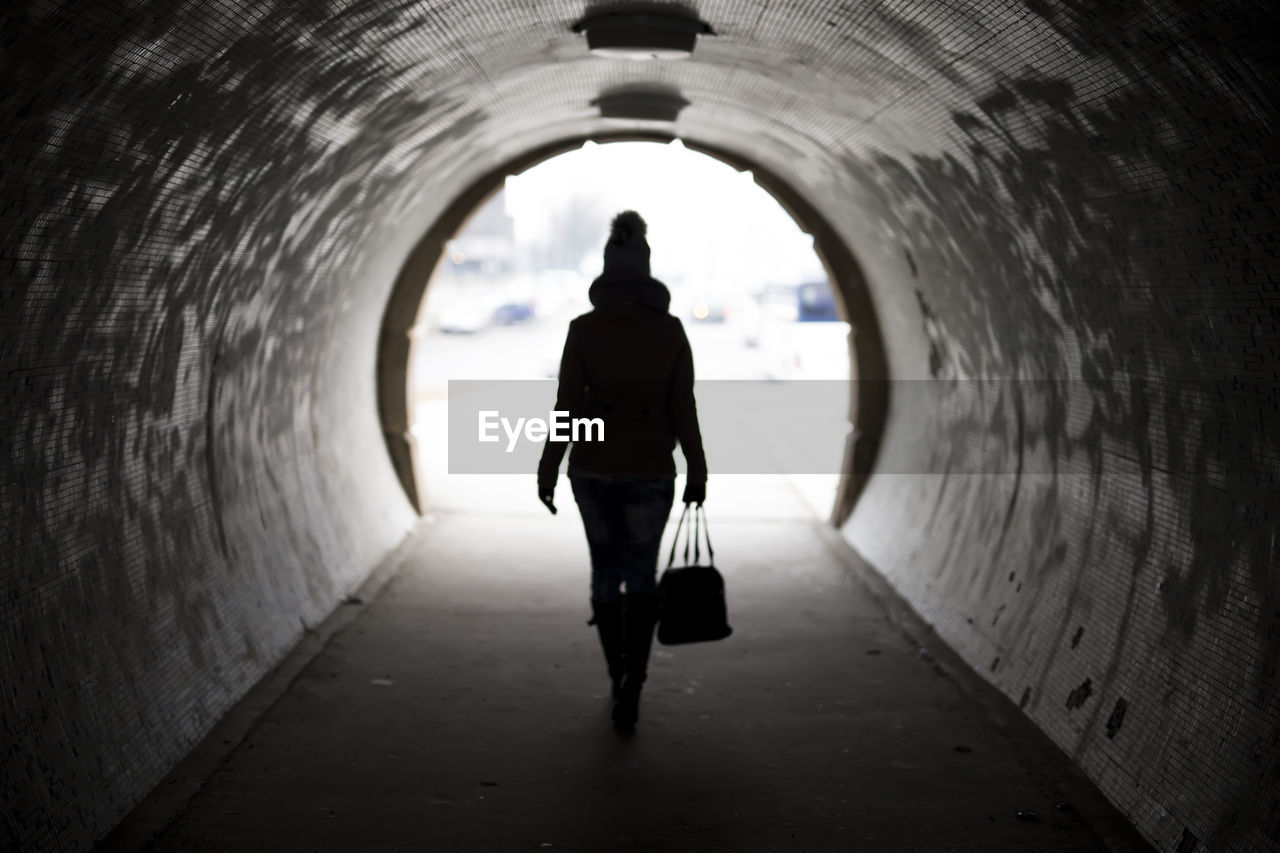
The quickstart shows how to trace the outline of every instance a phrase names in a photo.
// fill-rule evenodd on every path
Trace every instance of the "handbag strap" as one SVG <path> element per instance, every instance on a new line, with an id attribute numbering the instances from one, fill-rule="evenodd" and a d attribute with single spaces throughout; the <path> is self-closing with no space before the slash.
<path id="1" fill-rule="evenodd" d="M 705 509 L 700 505 L 696 508 L 695 515 L 695 523 L 699 513 L 702 518 L 702 532 L 705 537 L 709 563 L 714 566 L 714 554 L 709 534 L 709 525 Z M 695 555 L 695 562 L 698 560 Z M 695 553 L 696 551 L 696 542 L 695 544 Z"/>
<path id="2" fill-rule="evenodd" d="M 699 508 L 695 507 L 692 531 L 694 558 L 693 565 L 697 565 L 700 561 L 700 552 L 699 548 L 700 532 L 700 524 L 701 512 Z"/>
<path id="3" fill-rule="evenodd" d="M 687 503 L 680 517 L 671 546 L 667 568 L 671 568 L 674 564 L 674 560 L 681 530 L 689 511 L 689 506 Z M 688 542 L 686 538 L 685 558 L 686 563 L 688 558 Z"/>
<path id="4" fill-rule="evenodd" d="M 683 556 L 686 564 L 689 564 L 690 548 L 690 540 L 692 540 L 694 565 L 700 561 L 700 540 L 705 538 L 709 562 L 714 566 L 714 554 L 709 534 L 709 525 L 707 521 L 705 508 L 697 506 L 694 511 L 693 521 L 691 527 L 687 529 Z M 679 537 L 689 513 L 690 505 L 686 504 L 680 517 L 670 549 L 667 568 L 673 568 L 676 551 L 679 543 Z"/>

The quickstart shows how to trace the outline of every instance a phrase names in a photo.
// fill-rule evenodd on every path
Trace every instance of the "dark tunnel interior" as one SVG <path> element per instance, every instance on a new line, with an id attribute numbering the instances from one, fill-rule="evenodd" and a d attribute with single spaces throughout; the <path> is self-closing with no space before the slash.
<path id="1" fill-rule="evenodd" d="M 593 56 L 575 25 L 600 4 L 353 0 L 146 2 L 34 0 L 0 12 L 4 433 L 2 488 L 0 837 L 9 849 L 86 849 L 116 825 L 213 725 L 415 528 L 417 516 L 396 473 L 410 446 L 385 393 L 408 351 L 404 313 L 421 298 L 424 260 L 502 174 L 583 139 L 672 138 L 750 167 L 817 238 L 851 315 L 860 378 L 871 382 L 848 463 L 853 475 L 833 518 L 843 536 L 967 663 L 1046 733 L 1158 850 L 1268 850 L 1280 844 L 1280 576 L 1277 555 L 1277 211 L 1280 171 L 1273 138 L 1280 113 L 1274 13 L 1265 3 L 1168 1 L 1126 6 L 1083 0 L 935 4 L 909 0 L 657 3 L 645 8 L 706 23 L 688 60 L 643 62 Z M 635 91 L 682 102 L 674 117 L 606 117 L 601 97 Z"/>

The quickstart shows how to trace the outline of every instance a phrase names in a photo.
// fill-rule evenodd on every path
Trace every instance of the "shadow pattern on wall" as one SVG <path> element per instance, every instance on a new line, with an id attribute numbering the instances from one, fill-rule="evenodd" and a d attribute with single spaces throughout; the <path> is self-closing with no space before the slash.
<path id="1" fill-rule="evenodd" d="M 6 225 L 0 243 L 5 273 L 3 371 L 7 379 L 0 521 L 6 537 L 0 558 L 0 722 L 9 738 L 0 763 L 0 847 L 84 847 L 114 822 L 405 533 L 411 520 L 385 459 L 373 398 L 373 358 L 383 292 L 352 302 L 351 281 L 362 269 L 358 249 L 406 199 L 406 175 L 474 129 L 478 113 L 444 97 L 404 94 L 391 64 L 358 36 L 375 24 L 383 37 L 429 24 L 419 3 L 369 13 L 304 3 L 292 15 L 214 4 L 156 4 L 125 11 L 89 1 L 12 10 L 2 21 L 4 142 L 0 190 Z"/>
<path id="2" fill-rule="evenodd" d="M 1100 2 L 1031 7 L 1101 78 L 1093 91 L 1031 69 L 992 85 L 972 109 L 953 113 L 952 153 L 904 160 L 885 155 L 866 170 L 901 221 L 921 261 L 919 304 L 934 380 L 916 394 L 924 418 L 934 411 L 932 448 L 898 448 L 889 454 L 930 453 L 924 469 L 940 476 L 877 484 L 897 499 L 872 515 L 908 519 L 920 538 L 907 552 L 869 534 L 874 518 L 853 534 L 944 635 L 1058 741 L 1162 849 L 1203 840 L 1215 849 L 1263 850 L 1280 841 L 1280 575 L 1277 564 L 1280 409 L 1276 369 L 1280 346 L 1276 203 L 1280 166 L 1268 152 L 1280 110 L 1268 94 L 1279 90 L 1268 18 L 1261 10 L 1189 10 L 1170 15 L 1163 29 Z"/>

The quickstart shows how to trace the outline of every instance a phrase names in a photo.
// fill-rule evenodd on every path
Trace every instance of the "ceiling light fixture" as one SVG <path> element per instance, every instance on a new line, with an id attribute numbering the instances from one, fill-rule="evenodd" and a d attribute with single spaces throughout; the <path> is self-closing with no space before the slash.
<path id="1" fill-rule="evenodd" d="M 693 51 L 698 34 L 715 35 L 710 26 L 697 18 L 661 11 L 626 12 L 616 11 L 589 15 L 573 26 L 573 32 L 585 32 L 589 50 L 593 55 L 608 58 L 642 60 L 688 58 Z"/>
<path id="2" fill-rule="evenodd" d="M 690 104 L 677 90 L 664 87 L 648 86 L 644 87 L 627 87 L 606 91 L 590 103 L 598 108 L 602 118 L 675 122 L 681 110 Z"/>

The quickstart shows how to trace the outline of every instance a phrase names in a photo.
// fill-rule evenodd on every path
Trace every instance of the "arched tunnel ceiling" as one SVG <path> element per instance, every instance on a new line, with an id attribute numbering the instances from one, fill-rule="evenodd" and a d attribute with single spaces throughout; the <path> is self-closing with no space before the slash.
<path id="1" fill-rule="evenodd" d="M 413 519 L 387 462 L 373 387 L 382 311 L 408 251 L 467 185 L 538 146 L 597 133 L 664 131 L 736 154 L 781 176 L 835 228 L 865 269 L 894 379 L 938 379 L 929 395 L 896 394 L 878 472 L 845 533 L 969 661 L 1019 704 L 1164 848 L 1198 839 L 1252 851 L 1278 838 L 1276 807 L 1223 754 L 1255 755 L 1251 772 L 1274 779 L 1278 722 L 1274 477 L 1276 305 L 1276 30 L 1265 4 L 1167 2 L 1113 9 L 1108 3 L 706 2 L 689 9 L 713 28 L 686 62 L 630 62 L 593 58 L 572 26 L 589 11 L 585 3 L 286 2 L 78 3 L 31 2 L 0 17 L 6 441 L 2 488 L 7 541 L 0 590 L 5 726 L 23 745 L 0 756 L 5 828 L 22 844 L 82 847 L 113 824 L 220 715 L 409 530 Z M 590 102 L 637 82 L 658 85 L 690 102 L 673 126 L 604 120 Z M 972 378 L 1073 380 L 1001 392 Z M 946 477 L 992 464 L 1007 478 Z"/>
<path id="2" fill-rule="evenodd" d="M 590 103 L 604 93 L 639 83 L 669 87 L 691 102 L 670 131 L 734 151 L 784 174 L 824 208 L 839 208 L 866 239 L 882 240 L 894 227 L 867 212 L 890 199 L 895 173 L 876 164 L 904 156 L 950 158 L 993 183 L 981 190 L 1011 233 L 1028 228 L 1015 213 L 1030 195 L 981 165 L 1012 156 L 1052 177 L 1088 147 L 1091 166 L 1075 178 L 1138 188 L 1162 169 L 1143 154 L 1194 147 L 1194 118 L 1256 125 L 1269 109 L 1258 48 L 1240 39 L 1254 20 L 1205 8 L 1144 18 L 1103 15 L 1088 3 L 1044 7 L 1013 2 L 951 7 L 917 3 L 705 3 L 690 11 L 715 26 L 685 62 L 631 62 L 593 58 L 571 26 L 588 11 L 581 3 L 471 5 L 413 2 L 284 4 L 251 14 L 235 3 L 118 8 L 99 4 L 38 4 L 8 32 L 22 33 L 20 45 L 49 44 L 61 59 L 51 77 L 47 56 L 11 50 L 9 107 L 24 123 L 16 153 L 37 163 L 70 159 L 97 166 L 94 186 L 56 188 L 43 181 L 23 210 L 42 212 L 17 254 L 30 265 L 57 240 L 64 204 L 114 208 L 148 192 L 157 224 L 176 214 L 194 236 L 209 218 L 241 217 L 240 238 L 259 232 L 288 234 L 287 249 L 310 239 L 377 268 L 377 279 L 465 181 L 549 140 L 651 125 L 600 119 Z M 283 180 L 290 191 L 263 198 L 254 193 Z M 1161 72 L 1159 86 L 1146 84 L 1153 68 Z M 177 196 L 195 209 L 174 210 Z"/>

